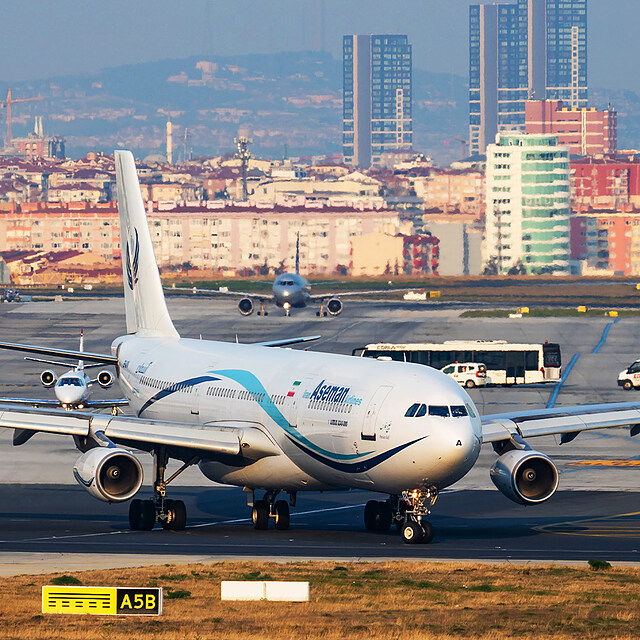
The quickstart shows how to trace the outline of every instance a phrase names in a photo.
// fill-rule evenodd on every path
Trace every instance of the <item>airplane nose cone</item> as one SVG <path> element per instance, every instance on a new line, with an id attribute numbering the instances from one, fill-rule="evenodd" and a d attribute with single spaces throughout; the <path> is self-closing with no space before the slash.
<path id="1" fill-rule="evenodd" d="M 438 479 L 437 485 L 447 486 L 452 484 L 466 475 L 476 462 L 480 452 L 481 443 L 471 418 L 457 418 L 456 423 L 449 425 L 448 429 L 440 431 L 434 438 L 437 442 L 437 461 L 434 471 Z"/>
<path id="2" fill-rule="evenodd" d="M 61 404 L 75 404 L 79 403 L 83 400 L 85 389 L 85 387 L 68 386 L 59 386 L 55 388 L 55 395 Z"/>

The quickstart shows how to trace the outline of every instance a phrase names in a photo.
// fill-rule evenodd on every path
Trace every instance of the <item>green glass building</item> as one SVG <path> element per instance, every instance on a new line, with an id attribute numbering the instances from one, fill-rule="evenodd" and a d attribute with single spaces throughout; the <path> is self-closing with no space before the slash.
<path id="1" fill-rule="evenodd" d="M 487 145 L 486 196 L 486 224 L 483 263 L 494 265 L 498 273 L 523 272 L 532 274 L 553 273 L 560 275 L 569 274 L 570 240 L 569 148 L 558 146 L 557 136 L 542 134 L 525 134 L 511 132 L 497 135 L 495 144 Z"/>

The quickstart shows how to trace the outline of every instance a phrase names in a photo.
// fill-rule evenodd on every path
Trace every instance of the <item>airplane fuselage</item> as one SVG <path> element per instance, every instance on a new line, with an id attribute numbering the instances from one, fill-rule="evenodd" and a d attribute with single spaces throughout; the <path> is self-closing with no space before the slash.
<path id="1" fill-rule="evenodd" d="M 310 289 L 310 284 L 304 277 L 294 273 L 286 273 L 278 276 L 274 282 L 273 287 L 273 298 L 276 305 L 283 308 L 287 304 L 291 307 L 304 307 L 309 303 Z"/>
<path id="2" fill-rule="evenodd" d="M 243 486 L 294 491 L 337 487 L 360 488 L 395 494 L 412 487 L 447 487 L 463 477 L 477 460 L 481 442 L 481 423 L 472 400 L 456 382 L 435 369 L 405 363 L 376 361 L 332 354 L 197 340 L 127 336 L 114 340 L 113 349 L 118 354 L 120 385 L 138 417 L 203 424 L 228 421 L 231 426 L 251 425 L 265 432 L 282 453 L 242 465 L 203 460 L 199 467 L 210 480 Z M 423 415 L 406 417 L 407 410 L 414 404 L 424 405 Z"/>

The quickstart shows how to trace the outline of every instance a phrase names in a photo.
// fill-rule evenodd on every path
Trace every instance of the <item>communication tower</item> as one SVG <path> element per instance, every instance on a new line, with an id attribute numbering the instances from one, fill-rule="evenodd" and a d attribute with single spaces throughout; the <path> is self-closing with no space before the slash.
<path id="1" fill-rule="evenodd" d="M 234 139 L 237 146 L 237 157 L 241 160 L 242 184 L 242 199 L 245 200 L 248 198 L 248 191 L 247 178 L 249 161 L 251 157 L 251 154 L 249 150 L 249 145 L 254 141 L 246 136 L 240 136 Z"/>

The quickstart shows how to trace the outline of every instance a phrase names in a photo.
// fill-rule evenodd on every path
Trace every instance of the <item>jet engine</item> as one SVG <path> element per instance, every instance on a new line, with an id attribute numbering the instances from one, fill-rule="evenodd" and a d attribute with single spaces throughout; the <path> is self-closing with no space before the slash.
<path id="1" fill-rule="evenodd" d="M 113 384 L 114 380 L 114 375 L 108 370 L 101 370 L 97 376 L 97 380 L 101 387 L 105 388 L 109 388 Z"/>
<path id="2" fill-rule="evenodd" d="M 126 450 L 115 448 L 94 447 L 83 454 L 75 463 L 73 469 L 73 474 L 77 482 L 82 486 L 94 497 L 105 502 L 123 502 L 134 496 L 140 488 L 143 482 L 143 472 L 141 464 L 136 457 Z"/>
<path id="3" fill-rule="evenodd" d="M 535 504 L 543 502 L 550 498 L 555 492 L 558 486 L 558 471 L 552 460 L 544 454 L 532 450 L 512 449 L 500 456 L 490 469 L 490 476 L 496 487 L 506 496 L 513 501 L 520 504 Z"/>
<path id="4" fill-rule="evenodd" d="M 252 314 L 254 309 L 253 301 L 249 298 L 245 297 L 240 300 L 238 304 L 238 310 L 243 316 L 247 316 Z"/>
<path id="5" fill-rule="evenodd" d="M 330 299 L 327 303 L 326 307 L 329 314 L 333 316 L 337 316 L 341 313 L 343 308 L 343 304 L 339 298 L 335 297 Z"/>
<path id="6" fill-rule="evenodd" d="M 53 387 L 57 381 L 57 376 L 52 370 L 46 370 L 41 373 L 40 378 L 42 383 L 44 387 L 49 388 Z"/>

